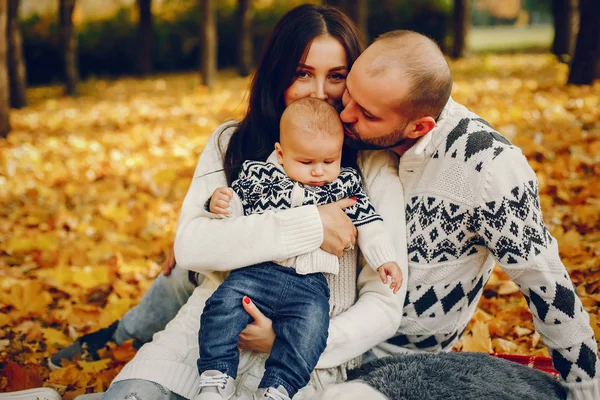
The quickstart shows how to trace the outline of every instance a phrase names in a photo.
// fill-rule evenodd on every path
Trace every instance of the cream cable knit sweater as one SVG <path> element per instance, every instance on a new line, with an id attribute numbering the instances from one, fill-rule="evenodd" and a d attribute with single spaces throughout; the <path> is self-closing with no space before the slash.
<path id="1" fill-rule="evenodd" d="M 316 206 L 305 206 L 283 211 L 220 220 L 208 218 L 203 204 L 216 188 L 227 185 L 222 168 L 222 157 L 233 129 L 231 122 L 217 129 L 207 144 L 199 160 L 192 183 L 182 206 L 175 244 L 175 252 L 178 266 L 211 275 L 208 271 L 228 271 L 256 263 L 293 257 L 317 249 L 323 240 L 322 224 Z M 399 325 L 406 289 L 404 285 L 396 296 L 381 282 L 378 275 L 372 268 L 364 267 L 364 258 L 360 257 L 361 269 L 356 267 L 357 251 L 348 251 L 340 261 L 340 274 L 329 276 L 331 319 L 327 345 L 308 386 L 296 395 L 295 399 L 309 398 L 315 390 L 344 379 L 346 368 L 357 366 L 361 354 L 393 335 Z M 188 302 L 162 332 L 155 334 L 152 342 L 144 345 L 116 378 L 114 382 L 129 379 L 146 379 L 157 383 L 187 398 L 193 398 L 198 389 L 199 378 L 196 366 L 198 351 L 197 333 L 203 306 L 210 293 L 201 287 L 196 289 Z M 396 261 L 403 270 L 403 277 L 407 277 L 406 237 L 402 189 L 397 174 L 398 157 L 389 152 L 365 152 L 359 163 L 364 176 L 366 189 L 375 208 L 384 220 L 385 227 L 392 237 L 397 251 Z M 244 398 L 256 388 L 264 370 L 264 356 L 243 351 L 238 376 L 236 398 Z"/>

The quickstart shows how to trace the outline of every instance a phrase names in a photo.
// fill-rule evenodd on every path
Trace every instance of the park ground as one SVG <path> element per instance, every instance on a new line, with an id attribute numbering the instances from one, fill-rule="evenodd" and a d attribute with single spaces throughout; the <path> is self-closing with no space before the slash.
<path id="1" fill-rule="evenodd" d="M 28 92 L 29 107 L 11 112 L 13 130 L 8 139 L 0 142 L 0 392 L 43 385 L 53 387 L 70 399 L 81 393 L 105 389 L 119 369 L 134 353 L 130 343 L 105 349 L 100 360 L 77 361 L 51 373 L 43 360 L 58 349 L 71 343 L 77 336 L 108 325 L 135 305 L 160 270 L 159 266 L 171 247 L 180 206 L 190 182 L 197 159 L 211 132 L 226 119 L 239 119 L 244 111 L 248 79 L 237 77 L 233 71 L 222 71 L 212 93 L 202 86 L 196 73 L 163 75 L 142 79 L 89 80 L 81 84 L 79 98 L 63 98 L 60 86 L 31 88 Z M 541 205 L 548 228 L 559 241 L 561 255 L 592 322 L 596 337 L 600 339 L 600 229 L 600 85 L 581 87 L 566 86 L 567 67 L 546 54 L 478 54 L 450 64 L 455 77 L 453 97 L 485 118 L 511 141 L 521 147 L 539 177 Z M 457 347 L 461 350 L 539 355 L 549 355 L 532 323 L 525 299 L 501 271 L 496 270 L 485 290 L 479 308 Z"/>

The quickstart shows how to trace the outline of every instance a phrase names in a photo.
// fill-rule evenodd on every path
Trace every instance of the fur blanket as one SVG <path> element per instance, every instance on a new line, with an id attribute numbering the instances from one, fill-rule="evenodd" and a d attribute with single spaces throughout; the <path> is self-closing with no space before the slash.
<path id="1" fill-rule="evenodd" d="M 392 400 L 419 400 L 428 399 L 463 400 L 467 399 L 508 400 L 517 399 L 521 400 L 536 399 L 545 400 L 566 399 L 566 391 L 557 379 L 550 375 L 509 361 L 478 353 L 457 353 L 397 355 L 376 360 L 366 364 L 360 368 L 349 372 L 349 379 L 357 379 L 363 381 L 376 389 Z"/>

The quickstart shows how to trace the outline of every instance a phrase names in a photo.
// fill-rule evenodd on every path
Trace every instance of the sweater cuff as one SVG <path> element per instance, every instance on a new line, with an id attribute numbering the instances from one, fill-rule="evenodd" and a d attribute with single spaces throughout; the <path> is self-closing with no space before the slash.
<path id="1" fill-rule="evenodd" d="M 319 248 L 312 252 L 296 257 L 296 262 L 295 269 L 297 274 L 303 275 L 315 273 L 327 273 L 337 275 L 339 271 L 339 259 L 335 256 Z"/>
<path id="2" fill-rule="evenodd" d="M 323 226 L 316 206 L 304 206 L 288 210 L 284 213 L 279 213 L 283 243 L 287 247 L 289 256 L 294 256 L 310 252 L 320 247 L 323 241 Z"/>
<path id="3" fill-rule="evenodd" d="M 563 386 L 567 389 L 567 400 L 581 400 L 596 399 L 600 399 L 600 378 L 596 378 L 592 379 L 579 382 L 568 382 L 562 381 Z"/>
<path id="4" fill-rule="evenodd" d="M 374 270 L 377 271 L 380 266 L 388 262 L 396 262 L 396 249 L 392 246 L 371 246 L 365 249 L 361 248 L 360 250 L 369 266 Z"/>

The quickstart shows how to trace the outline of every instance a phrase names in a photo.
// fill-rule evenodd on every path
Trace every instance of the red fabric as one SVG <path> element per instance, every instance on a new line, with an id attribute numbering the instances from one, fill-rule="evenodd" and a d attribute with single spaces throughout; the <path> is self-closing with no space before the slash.
<path id="1" fill-rule="evenodd" d="M 545 372 L 557 377 L 560 375 L 553 367 L 551 358 L 547 357 L 533 356 L 525 355 L 521 355 L 498 353 L 491 353 L 492 356 L 515 362 L 522 365 Z"/>

